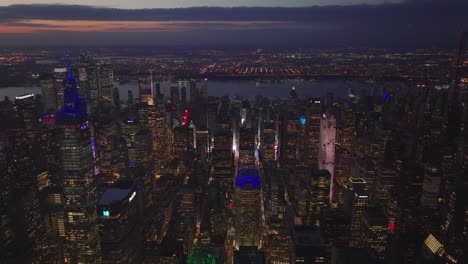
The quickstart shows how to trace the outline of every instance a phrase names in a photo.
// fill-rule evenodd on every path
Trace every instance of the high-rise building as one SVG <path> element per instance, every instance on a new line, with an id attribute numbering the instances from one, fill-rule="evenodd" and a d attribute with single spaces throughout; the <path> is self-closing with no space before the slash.
<path id="1" fill-rule="evenodd" d="M 310 208 L 311 216 L 312 220 L 315 225 L 320 226 L 320 214 L 322 209 L 330 205 L 330 201 L 329 197 L 330 193 L 331 178 L 331 174 L 326 170 L 313 170 L 311 176 L 311 186 L 310 193 L 311 197 L 310 202 Z"/>
<path id="2" fill-rule="evenodd" d="M 383 260 L 385 256 L 387 244 L 388 229 L 388 218 L 382 209 L 378 207 L 366 207 L 363 212 L 361 222 L 361 243 L 362 247 L 367 248 L 371 248 L 375 250 L 379 258 Z"/>
<path id="3" fill-rule="evenodd" d="M 437 207 L 440 188 L 441 180 L 441 175 L 439 171 L 435 166 L 427 165 L 424 172 L 424 180 L 422 188 L 421 205 L 429 208 L 436 209 Z"/>
<path id="4" fill-rule="evenodd" d="M 63 189 L 64 196 L 65 230 L 65 242 L 64 263 L 101 263 L 101 254 L 98 229 L 96 208 L 97 200 L 97 195 L 94 178 L 94 165 L 92 145 L 90 129 L 87 119 L 85 100 L 78 97 L 78 93 L 76 85 L 76 80 L 72 75 L 70 64 L 68 67 L 68 77 L 64 79 L 63 83 L 64 89 L 64 102 L 63 111 L 57 112 L 57 122 L 62 131 L 62 136 L 60 142 L 61 169 L 61 182 Z"/>
<path id="5" fill-rule="evenodd" d="M 462 66 L 464 62 L 465 54 L 467 43 L 467 32 L 461 31 L 459 33 L 459 40 L 457 52 L 455 61 L 455 65 L 458 66 Z"/>
<path id="6" fill-rule="evenodd" d="M 137 263 L 141 263 L 142 257 L 142 243 L 141 230 L 138 218 L 139 215 L 138 210 L 137 197 L 139 194 L 133 181 L 125 180 L 121 180 L 104 190 L 98 201 L 97 208 L 102 258 L 102 263 L 116 264 Z"/>
<path id="7" fill-rule="evenodd" d="M 213 177 L 221 182 L 225 186 L 232 186 L 233 172 L 232 135 L 232 131 L 228 129 L 218 129 L 214 134 L 214 143 L 212 163 L 213 168 L 212 173 Z M 197 149 L 206 147 L 204 145 L 200 145 L 200 143 L 197 139 Z"/>
<path id="8" fill-rule="evenodd" d="M 365 208 L 369 206 L 369 197 L 368 188 L 366 183 L 364 179 L 360 178 L 350 178 L 345 188 L 344 193 L 345 191 L 344 197 L 345 207 L 351 209 L 351 236 L 350 245 L 354 247 L 361 247 L 360 233 L 361 235 L 361 219 Z"/>
<path id="9" fill-rule="evenodd" d="M 310 105 L 306 115 L 299 117 L 299 125 L 302 129 L 303 133 L 299 139 L 301 143 L 299 147 L 301 163 L 308 166 L 316 166 L 318 158 L 319 152 L 320 127 L 322 116 L 321 108 L 322 106 L 322 101 L 317 98 L 311 98 L 310 101 Z"/>
<path id="10" fill-rule="evenodd" d="M 349 241 L 350 237 L 351 221 L 351 213 L 349 209 L 343 207 L 333 208 L 330 207 L 322 209 L 320 219 L 320 228 L 323 234 L 325 242 L 327 249 L 331 249 L 333 247 L 344 247 L 348 246 Z"/>
<path id="11" fill-rule="evenodd" d="M 200 90 L 200 96 L 206 100 L 208 97 L 208 78 L 205 78 L 202 83 L 202 88 Z"/>
<path id="12" fill-rule="evenodd" d="M 198 93 L 196 85 L 196 81 L 194 80 L 190 80 L 190 101 L 193 103 L 197 101 Z"/>
<path id="13" fill-rule="evenodd" d="M 57 91 L 55 90 L 56 86 L 54 85 L 54 81 L 52 76 L 43 76 L 40 81 L 41 93 L 42 113 L 54 113 L 57 109 Z"/>
<path id="14" fill-rule="evenodd" d="M 251 128 L 241 128 L 239 132 L 239 166 L 241 167 L 245 167 L 249 166 L 252 167 L 256 165 L 256 154 L 255 156 L 256 143 L 255 130 Z"/>
<path id="15" fill-rule="evenodd" d="M 326 259 L 326 255 L 324 241 L 321 233 L 319 228 L 315 226 L 310 226 L 296 225 L 292 227 L 292 238 L 293 246 L 292 244 L 293 262 L 291 263 L 308 263 L 312 264 L 323 263 L 327 263 Z"/>
<path id="16" fill-rule="evenodd" d="M 63 110 L 64 102 L 64 88 L 62 84 L 63 80 L 67 77 L 67 68 L 55 68 L 54 71 L 54 80 L 53 84 L 55 88 L 56 94 L 57 103 L 56 108 L 58 110 Z"/>
<path id="17" fill-rule="evenodd" d="M 182 157 L 182 153 L 183 154 L 189 151 L 193 151 L 194 149 L 194 142 L 195 138 L 194 131 L 193 127 L 187 125 L 185 126 L 179 126 L 174 128 L 173 131 L 173 153 L 179 157 Z"/>
<path id="18" fill-rule="evenodd" d="M 235 237 L 235 246 L 237 249 L 241 246 L 260 246 L 260 241 L 262 232 L 261 227 L 261 185 L 260 187 L 261 179 L 258 170 L 254 168 L 241 168 L 236 177 L 234 196 L 234 214 L 235 212 L 234 223 L 236 232 Z"/>
<path id="19" fill-rule="evenodd" d="M 271 122 L 267 122 L 269 123 L 264 123 L 262 137 L 263 135 L 260 154 L 261 159 L 265 162 L 272 161 L 276 159 L 277 141 L 276 127 L 275 123 Z"/>
<path id="20" fill-rule="evenodd" d="M 98 64 L 98 72 L 97 70 L 98 75 L 99 89 L 100 98 L 104 100 L 104 102 L 111 103 L 112 103 L 113 85 L 113 72 L 112 65 L 111 65 L 107 63 L 101 63 L 103 64 Z"/>
<path id="21" fill-rule="evenodd" d="M 187 88 L 184 84 L 180 89 L 181 93 L 181 101 L 182 105 L 184 105 L 185 106 L 187 102 Z"/>
<path id="22" fill-rule="evenodd" d="M 295 166 L 298 162 L 297 158 L 298 148 L 298 120 L 294 112 L 288 112 L 283 118 L 281 139 L 280 156 L 280 161 L 284 167 L 291 167 Z"/>
<path id="23" fill-rule="evenodd" d="M 384 206 L 386 202 L 390 197 L 390 190 L 398 185 L 398 179 L 399 175 L 396 172 L 393 166 L 384 164 L 376 166 L 375 181 L 373 185 L 372 196 L 372 203 L 376 205 L 380 205 Z"/>
<path id="24" fill-rule="evenodd" d="M 320 136 L 319 143 L 318 168 L 328 170 L 331 176 L 330 183 L 330 193 L 329 198 L 331 203 L 333 196 L 334 174 L 335 152 L 336 124 L 336 121 L 333 115 L 323 115 L 323 116 L 320 122 Z"/>

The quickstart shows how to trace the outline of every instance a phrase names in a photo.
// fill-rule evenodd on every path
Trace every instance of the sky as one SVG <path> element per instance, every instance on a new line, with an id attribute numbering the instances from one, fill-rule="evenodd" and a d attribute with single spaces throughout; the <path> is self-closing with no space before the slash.
<path id="1" fill-rule="evenodd" d="M 81 5 L 86 5 L 106 7 L 130 9 L 151 8 L 172 8 L 189 7 L 212 6 L 227 7 L 252 6 L 275 7 L 299 7 L 317 5 L 339 5 L 362 4 L 374 4 L 402 2 L 404 0 L 134 0 L 130 1 L 126 0 L 75 0 L 72 4 Z M 5 6 L 17 4 L 70 4 L 70 1 L 56 0 L 2 0 L 0 6 Z"/>
<path id="2" fill-rule="evenodd" d="M 75 0 L 71 6 L 60 0 L 35 0 L 31 2 L 26 0 L 0 0 L 0 46 L 11 47 L 77 46 L 82 47 L 139 46 L 226 47 L 365 47 L 455 47 L 457 32 L 461 30 L 468 30 L 468 1 L 464 0 L 257 0 L 111 0 L 107 1 Z"/>

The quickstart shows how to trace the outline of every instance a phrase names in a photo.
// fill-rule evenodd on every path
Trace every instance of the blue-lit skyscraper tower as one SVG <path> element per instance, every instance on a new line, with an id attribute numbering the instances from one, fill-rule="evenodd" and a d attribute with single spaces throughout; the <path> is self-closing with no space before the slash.
<path id="1" fill-rule="evenodd" d="M 258 170 L 254 168 L 244 168 L 240 169 L 236 178 L 236 183 L 234 195 L 235 200 L 234 204 L 235 222 L 235 246 L 238 250 L 240 246 L 260 246 L 261 234 L 261 215 L 262 211 L 261 204 L 261 179 Z"/>
<path id="2" fill-rule="evenodd" d="M 69 60 L 69 56 L 67 53 L 68 65 L 68 76 L 63 80 L 64 94 L 64 104 L 63 111 L 57 111 L 57 123 L 61 131 L 60 146 L 61 168 L 61 183 L 63 187 L 64 201 L 65 231 L 64 254 L 64 263 L 101 263 L 101 254 L 96 209 L 97 199 L 97 195 L 94 178 L 94 146 L 87 118 L 86 108 L 86 104 L 84 99 L 78 97 L 78 92 L 75 78 L 73 77 Z"/>

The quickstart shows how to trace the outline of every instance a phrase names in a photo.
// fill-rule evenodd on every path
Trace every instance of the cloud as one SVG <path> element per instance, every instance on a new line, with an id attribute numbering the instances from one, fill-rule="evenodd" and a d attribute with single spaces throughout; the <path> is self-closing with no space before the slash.
<path id="1" fill-rule="evenodd" d="M 233 8 L 203 7 L 168 9 L 142 9 L 132 10 L 70 5 L 16 5 L 0 8 L 0 33 L 0 43 L 7 45 L 23 44 L 28 37 L 27 33 L 41 33 L 36 36 L 29 36 L 30 40 L 27 44 L 47 44 L 101 45 L 131 45 L 170 45 L 174 43 L 181 45 L 220 45 L 315 46 L 368 46 L 391 47 L 426 47 L 430 46 L 447 47 L 454 46 L 457 30 L 468 29 L 468 1 L 432 0 L 408 0 L 404 3 L 397 4 L 332 6 L 320 6 L 296 8 L 264 7 L 239 7 Z M 82 22 L 71 25 L 74 20 Z M 111 39 L 103 39 L 104 34 Z"/>
<path id="2" fill-rule="evenodd" d="M 7 26 L 16 27 L 30 27 L 47 28 L 63 28 L 63 26 L 46 24 L 47 23 L 36 23 L 18 22 L 9 22 L 11 23 L 6 23 Z"/>

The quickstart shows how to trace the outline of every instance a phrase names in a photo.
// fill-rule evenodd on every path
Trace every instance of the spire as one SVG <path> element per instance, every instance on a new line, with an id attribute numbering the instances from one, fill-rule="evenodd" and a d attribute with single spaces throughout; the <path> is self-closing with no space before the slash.
<path id="1" fill-rule="evenodd" d="M 70 54 L 68 53 L 66 54 L 67 62 L 67 68 L 68 78 L 71 78 L 72 76 L 71 64 L 70 59 Z"/>
<path id="2" fill-rule="evenodd" d="M 153 74 L 152 76 L 153 71 L 151 69 L 150 74 L 150 79 L 151 85 L 150 83 L 151 94 L 153 98 L 154 96 L 154 89 L 153 78 Z"/>

